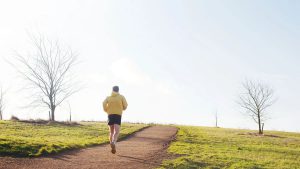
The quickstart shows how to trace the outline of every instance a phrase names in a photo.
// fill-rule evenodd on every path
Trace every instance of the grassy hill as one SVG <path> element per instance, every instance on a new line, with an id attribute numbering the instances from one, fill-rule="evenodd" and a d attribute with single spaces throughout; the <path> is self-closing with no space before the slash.
<path id="1" fill-rule="evenodd" d="M 171 153 L 179 155 L 174 160 L 164 160 L 162 168 L 168 168 L 191 169 L 195 168 L 214 169 L 222 168 L 237 169 L 257 169 L 261 168 L 278 169 L 293 169 L 300 168 L 300 133 L 295 133 L 268 131 L 265 132 L 265 136 L 258 136 L 254 134 L 257 131 L 230 129 L 184 126 L 178 126 L 179 130 L 176 141 L 172 143 L 168 150 Z"/>
<path id="2" fill-rule="evenodd" d="M 106 123 L 89 122 L 71 125 L 60 123 L 45 124 L 35 123 L 16 122 L 10 121 L 0 121 L 0 155 L 22 156 L 25 157 L 38 156 L 48 154 L 55 153 L 70 149 L 79 148 L 100 144 L 108 142 L 108 129 Z M 148 125 L 143 124 L 135 124 L 124 123 L 122 126 L 122 130 L 119 137 L 124 137 Z"/>
<path id="3" fill-rule="evenodd" d="M 185 169 L 201 168 L 214 169 L 224 168 L 235 169 L 258 169 L 262 168 L 273 169 L 293 169 L 300 168 L 300 134 L 296 133 L 269 131 L 266 131 L 264 136 L 255 135 L 256 131 L 231 129 L 184 126 L 177 126 L 179 129 L 176 140 L 172 142 L 168 150 L 176 158 L 163 161 L 161 168 L 174 169 L 172 168 Z M 104 123 L 89 122 L 72 125 L 58 123 L 46 124 L 4 121 L 0 121 L 0 155 L 19 156 L 37 156 L 60 152 L 66 150 L 100 144 L 108 142 L 108 134 L 107 125 Z M 122 125 L 121 137 L 124 137 L 147 126 L 144 124 L 132 124 L 126 123 Z"/>

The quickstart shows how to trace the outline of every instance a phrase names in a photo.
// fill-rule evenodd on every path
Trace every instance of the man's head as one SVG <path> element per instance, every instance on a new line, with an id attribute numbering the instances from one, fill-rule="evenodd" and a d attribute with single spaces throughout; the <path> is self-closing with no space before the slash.
<path id="1" fill-rule="evenodd" d="M 114 92 L 119 92 L 119 87 L 118 86 L 114 86 L 113 89 Z"/>

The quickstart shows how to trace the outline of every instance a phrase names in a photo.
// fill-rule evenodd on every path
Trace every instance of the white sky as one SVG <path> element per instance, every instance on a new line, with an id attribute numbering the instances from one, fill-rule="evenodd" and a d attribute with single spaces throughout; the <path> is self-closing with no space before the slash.
<path id="1" fill-rule="evenodd" d="M 0 83 L 7 90 L 6 97 L 6 107 L 4 117 L 8 119 L 13 114 L 22 118 L 47 118 L 47 110 L 22 109 L 28 99 L 20 89 L 24 83 L 5 60 L 10 60 L 15 50 L 25 52 L 31 49 L 26 32 L 40 32 L 54 39 L 58 39 L 79 53 L 79 59 L 83 62 L 75 69 L 79 81 L 85 85 L 84 89 L 69 99 L 75 120 L 106 120 L 106 116 L 102 109 L 102 101 L 110 94 L 112 85 L 119 85 L 121 93 L 126 96 L 129 106 L 123 117 L 124 121 L 170 123 L 209 126 L 214 126 L 214 113 L 218 109 L 220 126 L 227 127 L 256 129 L 256 125 L 249 119 L 241 114 L 238 106 L 235 102 L 241 90 L 241 83 L 245 78 L 259 80 L 272 86 L 275 90 L 278 101 L 269 111 L 272 118 L 267 122 L 265 128 L 270 129 L 294 131 L 300 131 L 299 95 L 300 91 L 299 62 L 300 46 L 300 1 L 263 1 L 257 0 L 241 1 L 237 0 L 223 1 L 181 1 L 167 0 L 155 1 L 127 0 L 123 1 L 73 0 L 58 1 L 50 0 L 23 0 L 0 1 Z M 57 110 L 56 116 L 58 120 L 66 120 L 68 116 L 68 110 L 66 104 Z"/>

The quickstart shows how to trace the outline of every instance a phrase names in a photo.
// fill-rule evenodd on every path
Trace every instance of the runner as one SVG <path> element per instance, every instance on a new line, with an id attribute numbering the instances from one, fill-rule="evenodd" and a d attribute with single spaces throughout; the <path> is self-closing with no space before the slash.
<path id="1" fill-rule="evenodd" d="M 103 103 L 103 107 L 104 111 L 108 114 L 108 124 L 110 132 L 109 137 L 111 149 L 111 151 L 114 155 L 116 152 L 116 143 L 118 139 L 121 123 L 121 119 L 123 110 L 126 110 L 127 106 L 128 105 L 126 100 L 125 97 L 119 94 L 119 88 L 118 86 L 114 86 L 113 89 L 111 96 L 110 96 L 105 99 Z"/>

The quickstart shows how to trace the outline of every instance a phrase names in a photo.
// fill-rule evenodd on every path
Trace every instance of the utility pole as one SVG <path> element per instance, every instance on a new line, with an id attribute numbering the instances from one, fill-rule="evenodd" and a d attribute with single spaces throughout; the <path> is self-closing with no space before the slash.
<path id="1" fill-rule="evenodd" d="M 215 127 L 218 128 L 218 111 L 216 111 L 215 116 Z"/>
<path id="2" fill-rule="evenodd" d="M 69 111 L 69 120 L 71 123 L 72 120 L 71 107 L 69 102 L 68 101 Z"/>
<path id="3" fill-rule="evenodd" d="M 0 120 L 3 120 L 3 113 L 5 106 L 4 99 L 5 91 L 4 93 L 1 85 L 0 88 Z"/>

